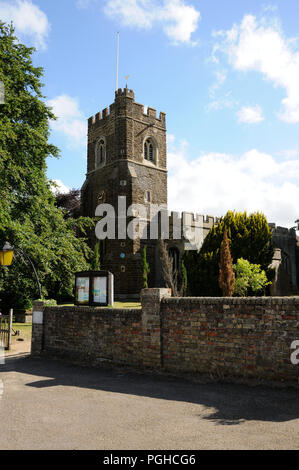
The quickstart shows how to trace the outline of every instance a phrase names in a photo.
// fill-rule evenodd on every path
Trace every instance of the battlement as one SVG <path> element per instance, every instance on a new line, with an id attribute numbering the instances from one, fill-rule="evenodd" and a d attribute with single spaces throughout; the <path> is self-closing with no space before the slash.
<path id="1" fill-rule="evenodd" d="M 182 240 L 184 244 L 184 249 L 189 250 L 199 250 L 205 238 L 215 223 L 215 219 L 209 216 L 207 217 L 200 214 L 196 214 L 187 212 L 171 212 L 166 209 L 158 211 L 158 229 L 156 233 L 159 233 L 161 237 L 167 240 Z M 154 216 L 151 220 L 154 220 Z"/>
<path id="2" fill-rule="evenodd" d="M 144 105 L 135 102 L 135 96 L 133 91 L 127 88 L 121 89 L 121 88 L 115 91 L 115 102 L 110 105 L 110 106 L 103 109 L 102 112 L 99 112 L 88 119 L 88 128 L 89 128 L 100 123 L 105 123 L 105 119 L 109 118 L 110 116 L 114 115 L 114 112 L 117 112 L 118 107 L 116 106 L 120 98 L 130 98 L 133 102 L 133 116 L 137 119 L 147 122 L 151 122 L 154 118 L 160 126 L 165 127 L 166 118 L 166 114 L 164 112 L 160 112 L 157 118 L 157 111 L 151 107 L 147 107 L 146 114 L 144 111 Z"/>
<path id="3" fill-rule="evenodd" d="M 219 219 L 208 215 L 204 215 L 196 213 L 186 212 L 182 212 L 181 218 L 184 224 L 193 227 L 201 227 L 206 230 L 210 230 L 218 221 Z M 175 212 L 171 212 L 170 218 L 177 217 L 179 213 Z"/>
<path id="4" fill-rule="evenodd" d="M 126 88 L 123 89 L 119 88 L 119 89 L 115 91 L 115 98 L 121 97 L 125 97 L 132 98 L 134 100 L 135 98 L 134 91 L 130 89 Z"/>
<path id="5" fill-rule="evenodd" d="M 200 214 L 188 212 L 182 212 L 182 213 L 174 211 L 169 211 L 166 209 L 160 211 L 159 218 L 159 222 L 160 224 L 164 217 L 164 221 L 167 219 L 170 228 L 174 226 L 188 227 L 192 228 L 193 227 L 201 228 L 207 232 L 216 224 L 217 224 L 220 219 L 209 216 L 205 216 Z"/>
<path id="6" fill-rule="evenodd" d="M 98 112 L 98 113 L 92 116 L 88 119 L 88 127 L 90 127 L 100 122 L 100 121 L 104 121 L 108 116 L 110 116 L 112 109 L 111 105 L 110 108 L 107 108 L 107 107 L 102 110 L 102 112 Z"/>
<path id="7" fill-rule="evenodd" d="M 147 113 L 145 114 L 146 113 L 142 113 L 146 115 L 154 118 L 157 119 L 156 109 L 149 107 L 147 109 Z"/>
<path id="8" fill-rule="evenodd" d="M 150 120 L 154 119 L 158 121 L 161 126 L 165 127 L 166 117 L 166 113 L 162 112 L 162 110 L 159 114 L 159 117 L 157 117 L 157 110 L 151 107 L 147 107 L 146 110 L 143 104 L 137 103 L 135 102 L 134 104 L 136 112 L 136 117 L 137 117 L 141 120 L 145 119 L 150 118 Z"/>
<path id="9" fill-rule="evenodd" d="M 275 223 L 270 223 L 268 224 L 271 230 L 273 235 L 280 235 L 289 236 L 293 238 L 296 238 L 296 232 L 294 228 L 289 228 L 278 226 L 277 227 Z"/>

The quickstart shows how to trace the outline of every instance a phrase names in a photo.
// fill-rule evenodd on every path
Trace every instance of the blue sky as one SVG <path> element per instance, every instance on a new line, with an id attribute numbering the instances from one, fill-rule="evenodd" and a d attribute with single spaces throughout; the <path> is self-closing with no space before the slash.
<path id="1" fill-rule="evenodd" d="M 48 176 L 68 188 L 81 187 L 85 179 L 86 165 L 86 119 L 111 104 L 114 98 L 116 63 L 116 32 L 120 31 L 119 87 L 125 87 L 125 76 L 130 75 L 128 86 L 134 90 L 136 101 L 167 113 L 169 186 L 169 208 L 219 216 L 232 209 L 264 212 L 270 222 L 292 227 L 299 214 L 299 1 L 285 0 L 271 3 L 252 0 L 65 0 L 0 0 L 0 18 L 6 21 L 13 20 L 19 37 L 25 44 L 37 46 L 34 62 L 44 68 L 44 93 L 59 119 L 52 125 L 51 141 L 61 149 L 61 159 L 48 161 Z"/>

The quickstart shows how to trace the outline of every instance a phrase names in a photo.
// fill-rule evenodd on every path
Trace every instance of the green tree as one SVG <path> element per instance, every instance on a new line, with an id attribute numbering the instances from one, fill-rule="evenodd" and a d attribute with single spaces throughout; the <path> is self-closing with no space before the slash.
<path id="1" fill-rule="evenodd" d="M 81 206 L 80 189 L 72 189 L 67 193 L 58 193 L 55 195 L 56 201 L 56 206 L 60 208 L 64 212 L 64 216 L 66 219 L 71 218 L 75 219 L 80 217 L 81 211 Z"/>
<path id="2" fill-rule="evenodd" d="M 246 260 L 241 257 L 233 267 L 236 275 L 234 291 L 235 295 L 242 296 L 246 296 L 250 293 L 252 294 L 263 293 L 267 285 L 272 284 L 268 280 L 265 271 L 261 270 L 260 265 L 253 264 Z"/>
<path id="3" fill-rule="evenodd" d="M 182 259 L 181 264 L 181 270 L 182 286 L 182 294 L 184 297 L 187 293 L 188 287 L 188 277 L 187 270 L 185 264 L 184 259 Z"/>
<path id="4" fill-rule="evenodd" d="M 230 248 L 232 257 L 235 262 L 238 258 L 243 258 L 254 264 L 259 264 L 270 279 L 271 274 L 268 267 L 272 260 L 273 255 L 272 236 L 266 217 L 260 213 L 254 213 L 249 215 L 245 212 L 240 212 L 228 211 L 226 215 L 212 228 L 206 237 L 199 252 L 193 251 L 189 251 L 185 253 L 184 259 L 188 274 L 189 286 L 189 291 L 191 295 L 202 296 L 221 296 L 221 290 L 218 283 L 219 275 L 220 247 L 223 239 L 224 231 L 227 230 L 228 238 L 230 241 Z"/>
<path id="5" fill-rule="evenodd" d="M 142 268 L 143 284 L 143 288 L 148 288 L 148 276 L 150 272 L 149 264 L 147 260 L 147 248 L 148 247 L 144 246 L 142 252 Z"/>
<path id="6" fill-rule="evenodd" d="M 13 27 L 0 22 L 0 81 L 4 82 L 5 94 L 5 103 L 0 106 L 0 244 L 7 240 L 13 245 L 19 247 L 29 255 L 36 267 L 42 285 L 43 295 L 56 298 L 72 294 L 74 271 L 88 268 L 87 260 L 90 255 L 90 251 L 83 238 L 86 231 L 94 222 L 90 219 L 82 218 L 65 220 L 63 212 L 55 206 L 55 198 L 51 189 L 51 183 L 46 176 L 46 158 L 58 156 L 58 149 L 49 143 L 49 119 L 55 119 L 50 108 L 46 106 L 43 100 L 41 79 L 43 74 L 42 68 L 33 66 L 32 59 L 33 49 L 19 43 L 14 34 Z M 38 294 L 31 266 L 20 255 L 16 255 L 12 267 L 0 269 L 0 296 L 3 308 L 11 306 L 18 307 L 27 306 Z"/>
<path id="7" fill-rule="evenodd" d="M 101 267 L 100 260 L 100 241 L 98 240 L 95 244 L 92 257 L 91 264 L 91 269 L 95 271 L 100 271 Z"/>
<path id="8" fill-rule="evenodd" d="M 235 277 L 233 269 L 232 259 L 230 251 L 229 242 L 227 235 L 227 229 L 224 232 L 223 240 L 221 244 L 220 252 L 219 273 L 219 285 L 221 289 L 222 293 L 224 297 L 232 297 L 234 292 Z"/>

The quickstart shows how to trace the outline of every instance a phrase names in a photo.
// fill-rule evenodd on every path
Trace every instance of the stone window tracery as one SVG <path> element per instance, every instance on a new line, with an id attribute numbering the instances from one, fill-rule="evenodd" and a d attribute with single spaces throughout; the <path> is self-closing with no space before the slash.
<path id="1" fill-rule="evenodd" d="M 144 159 L 150 162 L 155 163 L 156 163 L 157 151 L 157 147 L 152 138 L 148 138 L 144 141 L 143 148 L 143 153 Z"/>
<path id="2" fill-rule="evenodd" d="M 100 138 L 97 143 L 96 145 L 95 154 L 95 168 L 99 168 L 103 166 L 105 164 L 106 160 L 106 143 L 104 138 Z"/>

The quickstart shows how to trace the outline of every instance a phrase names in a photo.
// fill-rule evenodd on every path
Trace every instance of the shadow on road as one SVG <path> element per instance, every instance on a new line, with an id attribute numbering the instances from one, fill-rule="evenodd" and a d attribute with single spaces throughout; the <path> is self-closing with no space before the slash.
<path id="1" fill-rule="evenodd" d="M 290 421 L 299 418 L 299 390 L 285 389 L 275 389 L 265 386 L 250 387 L 246 385 L 225 384 L 215 383 L 203 384 L 190 382 L 186 380 L 119 370 L 95 369 L 63 364 L 63 363 L 45 359 L 35 359 L 28 357 L 15 360 L 10 360 L 4 365 L 0 367 L 0 372 L 7 372 L 12 371 L 28 375 L 30 380 L 26 386 L 38 388 L 63 386 L 85 388 L 152 398 L 198 404 L 208 408 L 207 413 L 200 415 L 201 419 L 212 420 L 219 425 L 236 425 L 247 420 L 278 422 Z M 32 376 L 43 377 L 39 380 L 32 380 Z"/>

